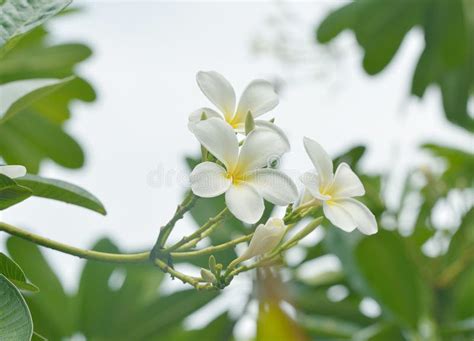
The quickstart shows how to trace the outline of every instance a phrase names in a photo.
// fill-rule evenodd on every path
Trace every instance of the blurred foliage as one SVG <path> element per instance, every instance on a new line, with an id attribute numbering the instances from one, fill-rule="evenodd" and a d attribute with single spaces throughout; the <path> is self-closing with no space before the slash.
<path id="1" fill-rule="evenodd" d="M 358 145 L 335 159 L 335 165 L 347 161 L 358 174 L 366 187 L 366 194 L 362 199 L 379 220 L 380 232 L 373 236 L 364 236 L 356 231 L 348 234 L 325 222 L 321 228 L 325 237 L 319 242 L 299 246 L 302 256 L 298 262 L 252 272 L 255 289 L 243 303 L 244 308 L 239 314 L 223 312 L 201 329 L 189 330 L 184 323 L 189 316 L 220 296 L 220 292 L 199 292 L 189 289 L 168 293 L 163 289 L 164 275 L 158 269 L 146 264 L 109 264 L 90 261 L 85 262 L 76 290 L 67 291 L 37 246 L 13 237 L 6 242 L 11 259 L 0 252 L 0 317 L 6 301 L 16 323 L 25 323 L 24 335 L 7 336 L 1 327 L 10 322 L 0 320 L 0 336 L 7 339 L 28 339 L 33 330 L 23 296 L 31 312 L 35 331 L 33 339 L 61 340 L 83 335 L 87 340 L 233 340 L 234 325 L 247 313 L 248 302 L 258 301 L 257 340 L 342 340 L 367 341 L 472 340 L 474 336 L 474 222 L 473 196 L 474 180 L 474 154 L 446 146 L 426 143 L 422 148 L 439 162 L 439 167 L 422 167 L 409 171 L 397 206 L 388 208 L 383 199 L 388 174 L 364 174 L 358 166 L 367 149 Z M 406 0 L 387 2 L 375 0 L 357 0 L 330 14 L 318 29 L 318 40 L 328 42 L 345 29 L 352 29 L 365 52 L 364 67 L 370 74 L 378 73 L 388 65 L 406 35 L 413 27 L 421 26 L 425 33 L 426 44 L 413 78 L 412 92 L 421 97 L 428 85 L 434 83 L 441 87 L 446 114 L 449 120 L 472 131 L 474 123 L 467 113 L 467 102 L 474 83 L 473 66 L 472 12 L 466 11 L 470 0 Z M 77 76 L 67 80 L 53 91 L 27 98 L 7 120 L 0 119 L 0 154 L 6 162 L 25 164 L 31 172 L 37 172 L 43 160 L 50 159 L 65 167 L 78 168 L 85 162 L 82 148 L 62 128 L 71 115 L 70 106 L 73 100 L 92 102 L 96 94 L 88 82 Z M 82 44 L 51 44 L 46 29 L 41 26 L 25 32 L 62 7 L 61 1 L 54 1 L 48 11 L 34 18 L 30 26 L 20 23 L 1 38 L 17 36 L 0 49 L 0 85 L 20 80 L 52 78 L 62 79 L 75 75 L 75 67 L 91 55 L 90 49 Z M 104 213 L 103 205 L 87 192 L 69 184 L 33 176 L 13 180 L 0 175 L 0 205 L 8 207 L 31 195 L 65 201 Z M 213 245 L 225 242 L 233 235 L 244 234 L 256 226 L 246 226 L 231 216 L 209 237 Z M 190 214 L 199 226 L 225 206 L 224 198 L 220 197 L 198 201 Z M 326 256 L 335 256 L 340 266 L 302 276 L 302 269 L 316 268 Z M 95 245 L 94 250 L 117 253 L 120 249 L 108 239 L 102 239 Z M 237 256 L 235 250 L 227 249 L 214 255 L 219 263 L 227 264 Z M 208 255 L 181 262 L 207 268 Z M 449 225 L 435 216 L 440 212 L 445 215 L 449 210 L 455 222 Z M 7 4 L 19 3 L 7 0 L 0 4 L 0 18 Z M 268 204 L 263 221 L 271 214 L 273 207 Z M 200 160 L 187 158 L 191 169 Z M 32 0 L 29 5 L 44 4 L 39 0 Z"/>
<path id="2" fill-rule="evenodd" d="M 24 33 L 41 24 L 58 13 L 71 3 L 72 0 L 31 0 L 27 2 L 19 0 L 4 0 L 0 2 L 0 47 L 1 47 L 12 39 L 23 34 Z"/>
<path id="3" fill-rule="evenodd" d="M 168 294 L 160 293 L 159 288 L 164 276 L 159 270 L 147 264 L 116 265 L 90 261 L 86 262 L 81 274 L 77 292 L 71 294 L 66 292 L 59 279 L 45 259 L 37 246 L 13 237 L 7 241 L 7 248 L 13 259 L 21 265 L 32 281 L 40 287 L 40 293 L 32 295 L 24 294 L 33 318 L 36 332 L 50 340 L 59 340 L 76 335 L 83 335 L 89 340 L 188 340 L 195 335 L 220 335 L 221 331 L 232 329 L 234 322 L 225 315 L 219 317 L 211 323 L 210 327 L 201 331 L 185 331 L 182 326 L 183 320 L 215 297 L 216 292 L 197 292 L 189 289 Z M 106 252 L 119 252 L 118 248 L 108 239 L 102 239 L 95 245 L 94 250 Z"/>
<path id="4" fill-rule="evenodd" d="M 71 116 L 71 104 L 76 100 L 91 102 L 96 99 L 95 91 L 87 81 L 80 77 L 75 77 L 60 87 L 38 99 L 8 119 L 0 119 L 0 155 L 7 163 L 25 165 L 30 173 L 37 173 L 43 160 L 50 159 L 60 165 L 69 168 L 80 168 L 84 163 L 84 152 L 76 140 L 64 131 L 64 124 Z M 44 26 L 40 26 L 18 37 L 0 49 L 0 84 L 6 84 L 20 80 L 52 78 L 64 78 L 76 75 L 77 65 L 89 58 L 92 52 L 86 45 L 75 43 L 52 44 L 50 35 Z M 34 1 L 33 3 L 48 3 L 44 1 Z"/>
<path id="5" fill-rule="evenodd" d="M 474 155 L 451 148 L 429 144 L 424 146 L 444 161 L 444 169 L 438 173 L 425 168 L 413 170 L 408 179 L 423 177 L 422 185 L 408 181 L 399 206 L 395 211 L 384 206 L 380 199 L 382 180 L 380 176 L 368 176 L 360 174 L 369 188 L 374 187 L 375 191 L 367 191 L 365 202 L 376 215 L 382 228 L 376 235 L 367 237 L 357 232 L 348 234 L 327 223 L 324 239 L 316 245 L 305 248 L 308 256 L 295 267 L 295 271 L 307 262 L 328 255 L 336 255 L 342 267 L 339 272 L 324 272 L 311 278 L 293 279 L 287 282 L 291 289 L 293 302 L 309 334 L 319 340 L 471 340 L 474 336 L 474 269 L 474 213 L 472 197 L 473 177 L 472 167 L 474 160 Z M 453 192 L 459 194 L 462 205 L 457 204 L 454 211 L 462 222 L 459 228 L 436 227 L 433 217 L 439 203 L 448 199 Z M 450 246 L 435 256 L 428 256 L 424 250 L 428 241 L 436 239 L 441 233 Z M 365 298 L 375 299 L 382 312 L 371 317 L 362 313 L 361 304 Z M 403 217 L 408 210 L 413 216 L 410 233 L 402 233 Z M 339 159 L 347 162 L 353 157 L 352 166 L 357 169 L 358 149 L 354 148 Z M 328 293 L 336 288 L 344 290 L 344 297 L 332 298 Z M 316 328 L 323 321 L 338 327 L 331 332 L 330 328 Z M 418 208 L 414 210 L 411 198 L 414 194 L 420 199 Z"/>
<path id="6" fill-rule="evenodd" d="M 474 132 L 474 118 L 469 113 L 469 103 L 474 91 L 474 2 L 470 0 L 405 0 L 391 1 L 369 0 L 357 0 L 345 5 L 329 14 L 317 28 L 317 40 L 322 43 L 328 43 L 343 31 L 348 29 L 353 31 L 358 42 L 364 50 L 363 67 L 368 74 L 374 75 L 386 68 L 400 47 L 405 37 L 413 28 L 421 27 L 424 33 L 425 45 L 413 75 L 411 93 L 421 98 L 430 84 L 437 84 L 441 90 L 444 109 L 447 119 L 453 123 L 470 131 Z"/>

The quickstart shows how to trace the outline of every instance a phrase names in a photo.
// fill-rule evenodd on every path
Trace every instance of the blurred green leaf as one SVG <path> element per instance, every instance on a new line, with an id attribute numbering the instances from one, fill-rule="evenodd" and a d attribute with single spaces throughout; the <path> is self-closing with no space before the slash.
<path id="1" fill-rule="evenodd" d="M 160 296 L 157 290 L 163 277 L 163 273 L 158 269 L 146 264 L 139 264 L 121 265 L 96 262 L 87 262 L 82 272 L 76 300 L 78 304 L 78 330 L 89 339 L 102 339 L 125 340 L 128 333 L 128 328 L 132 328 L 129 321 L 152 301 L 156 300 Z M 119 249 L 108 239 L 102 239 L 94 246 L 94 250 L 105 252 L 120 253 Z"/>
<path id="2" fill-rule="evenodd" d="M 15 237 L 10 237 L 7 241 L 7 248 L 9 253 L 16 262 L 22 265 L 24 270 L 28 275 L 29 279 L 38 286 L 41 290 L 38 294 L 27 296 L 26 299 L 32 315 L 35 327 L 35 331 L 51 340 L 60 340 L 67 336 L 71 336 L 74 329 L 73 325 L 74 321 L 74 310 L 73 303 L 70 298 L 66 293 L 58 278 L 47 262 L 37 246 L 31 243 Z"/>
<path id="3" fill-rule="evenodd" d="M 34 175 L 27 175 L 16 180 L 17 183 L 28 188 L 32 191 L 34 196 L 51 199 L 71 204 L 89 209 L 104 215 L 107 213 L 102 203 L 97 198 L 87 191 L 75 185 L 63 181 L 45 178 Z"/>
<path id="4" fill-rule="evenodd" d="M 195 330 L 188 330 L 180 329 L 170 334 L 167 338 L 168 340 L 177 341 L 202 340 L 223 341 L 230 341 L 234 340 L 233 336 L 233 332 L 235 321 L 231 319 L 227 313 L 224 313 L 209 323 L 208 325 L 201 329 Z M 163 339 L 159 336 L 156 338 L 151 338 L 151 340 L 159 340 Z"/>
<path id="5" fill-rule="evenodd" d="M 444 258 L 446 268 L 458 261 L 470 261 L 474 262 L 474 208 L 471 208 L 469 212 L 463 217 L 462 222 L 460 226 L 451 239 L 449 247 L 447 252 Z M 463 259 L 467 257 L 467 259 Z"/>
<path id="6" fill-rule="evenodd" d="M 8 164 L 19 164 L 23 165 L 27 168 L 29 173 L 37 173 L 39 169 L 40 163 L 44 158 L 50 158 L 57 163 L 68 168 L 79 168 L 83 166 L 85 157 L 82 149 L 78 143 L 70 136 L 62 130 L 61 126 L 57 125 L 35 112 L 25 111 L 15 116 L 4 124 L 0 125 L 0 154 Z"/>
<path id="7" fill-rule="evenodd" d="M 370 326 L 361 330 L 354 334 L 352 340 L 355 341 L 399 341 L 405 339 L 399 328 L 398 329 L 396 325 L 384 322 L 382 322 Z"/>
<path id="8" fill-rule="evenodd" d="M 303 315 L 298 317 L 299 322 L 311 336 L 314 336 L 318 340 L 333 340 L 335 341 L 350 340 L 352 336 L 361 328 L 356 324 L 320 315 L 311 315 L 313 316 Z"/>
<path id="9" fill-rule="evenodd" d="M 153 336 L 163 332 L 182 322 L 188 316 L 202 307 L 216 297 L 219 293 L 211 291 L 205 291 L 197 292 L 193 289 L 176 292 L 149 302 L 147 306 L 138 313 L 131 317 L 126 325 L 120 326 L 122 331 L 123 340 L 147 340 Z"/>
<path id="10" fill-rule="evenodd" d="M 65 122 L 71 115 L 70 107 L 73 101 L 78 100 L 85 102 L 93 102 L 96 98 L 95 91 L 89 83 L 76 75 L 77 65 L 91 56 L 92 51 L 86 45 L 75 43 L 69 43 L 52 45 L 49 34 L 44 27 L 40 26 L 25 34 L 0 55 L 0 84 L 18 81 L 37 81 L 37 79 L 65 78 L 69 80 L 60 86 L 54 88 L 55 91 L 44 92 L 42 97 L 35 96 L 12 117 L 0 125 L 0 156 L 9 163 L 25 165 L 30 173 L 38 173 L 42 160 L 50 159 L 62 166 L 69 168 L 81 168 L 84 163 L 84 153 L 78 143 L 64 131 L 63 126 Z"/>
<path id="11" fill-rule="evenodd" d="M 412 260 L 404 242 L 400 236 L 395 232 L 391 232 L 383 230 L 379 230 L 377 234 L 368 238 L 362 239 L 355 250 L 355 254 L 358 266 L 366 281 L 376 300 L 401 323 L 416 330 L 419 320 L 429 309 L 428 303 L 425 295 L 429 295 L 429 289 L 424 286 L 417 269 Z"/>
<path id="12" fill-rule="evenodd" d="M 25 290 L 33 292 L 37 292 L 40 290 L 36 286 L 28 282 L 26 277 L 23 271 L 18 264 L 17 264 L 12 260 L 4 254 L 0 252 L 0 274 L 4 275 L 6 278 L 18 288 L 22 290 Z"/>
<path id="13" fill-rule="evenodd" d="M 29 198 L 32 194 L 31 190 L 23 186 L 21 186 L 15 181 L 4 175 L 0 174 L 0 210 L 3 210 Z"/>
<path id="14" fill-rule="evenodd" d="M 26 2 L 18 0 L 5 0 L 0 3 L 0 48 L 8 42 L 9 40 L 26 32 L 41 24 L 58 13 L 71 3 L 71 0 L 30 0 Z"/>
<path id="15" fill-rule="evenodd" d="M 446 168 L 441 178 L 446 185 L 445 193 L 451 188 L 467 188 L 474 187 L 474 172 L 472 171 L 474 168 L 474 154 L 450 147 L 428 143 L 422 145 L 422 148 L 428 151 L 435 156 L 444 160 L 446 164 Z"/>
<path id="16" fill-rule="evenodd" d="M 13 115 L 26 108 L 33 103 L 43 97 L 53 92 L 68 82 L 72 80 L 72 77 L 60 80 L 56 79 L 46 79 L 24 80 L 8 83 L 0 86 L 0 97 L 2 101 L 0 103 L 0 125 L 13 116 Z"/>
<path id="17" fill-rule="evenodd" d="M 361 297 L 354 295 L 349 295 L 340 301 L 336 302 L 329 300 L 326 287 L 322 288 L 315 288 L 309 285 L 298 285 L 293 290 L 293 296 L 295 307 L 301 312 L 310 315 L 316 315 L 333 318 L 352 323 L 361 327 L 366 326 L 374 322 L 374 320 L 367 317 L 362 314 L 359 308 Z"/>
<path id="18" fill-rule="evenodd" d="M 468 103 L 474 87 L 474 74 L 472 64 L 474 56 L 474 20 L 470 19 L 471 0 L 402 0 L 385 2 L 377 0 L 357 0 L 341 7 L 328 15 L 317 28 L 317 40 L 322 43 L 328 43 L 343 31 L 348 29 L 353 31 L 358 42 L 364 50 L 363 66 L 366 72 L 371 75 L 379 73 L 386 68 L 400 47 L 405 37 L 413 28 L 421 26 L 425 36 L 425 47 L 419 59 L 412 81 L 412 94 L 422 97 L 430 84 L 437 84 L 441 88 L 444 110 L 448 121 L 474 132 L 474 119 L 468 114 Z"/>
<path id="19" fill-rule="evenodd" d="M 41 335 L 35 332 L 34 332 L 32 337 L 31 340 L 32 341 L 47 341 L 47 339 Z"/>
<path id="20" fill-rule="evenodd" d="M 458 280 L 455 283 L 453 287 L 453 312 L 452 312 L 454 320 L 462 320 L 474 317 L 474 262 L 471 261 L 471 263 L 469 267 L 461 273 Z"/>
<path id="21" fill-rule="evenodd" d="M 363 157 L 364 156 L 366 151 L 366 147 L 361 145 L 352 148 L 338 156 L 333 160 L 334 165 L 336 166 L 343 162 L 344 162 L 351 166 L 352 169 L 358 169 L 358 166 L 360 161 Z"/>
<path id="22" fill-rule="evenodd" d="M 0 339 L 6 341 L 30 341 L 33 331 L 33 325 L 30 313 L 27 305 L 17 288 L 4 276 L 0 273 Z"/>

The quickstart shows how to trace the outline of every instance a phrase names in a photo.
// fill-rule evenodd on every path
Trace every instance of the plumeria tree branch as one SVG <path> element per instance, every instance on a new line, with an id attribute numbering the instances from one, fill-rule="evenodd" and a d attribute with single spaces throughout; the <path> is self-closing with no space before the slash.
<path id="1" fill-rule="evenodd" d="M 159 252 L 164 246 L 176 223 L 178 221 L 183 218 L 185 213 L 189 211 L 194 205 L 197 198 L 192 192 L 190 192 L 185 198 L 182 203 L 178 206 L 173 216 L 166 225 L 161 228 L 156 242 L 150 253 L 152 258 L 156 258 Z"/>
<path id="2" fill-rule="evenodd" d="M 290 144 L 284 132 L 271 121 L 264 121 L 255 119 L 278 105 L 278 96 L 269 82 L 258 80 L 252 81 L 243 92 L 238 103 L 233 88 L 223 76 L 213 71 L 197 73 L 197 82 L 202 91 L 218 109 L 202 108 L 190 114 L 188 127 L 200 143 L 202 152 L 202 161 L 190 173 L 190 191 L 165 225 L 161 227 L 155 243 L 149 252 L 126 254 L 108 253 L 82 249 L 51 240 L 5 223 L 0 223 L 0 230 L 47 248 L 89 260 L 117 263 L 150 263 L 172 276 L 200 290 L 221 289 L 230 284 L 236 275 L 260 267 L 266 267 L 284 262 L 284 253 L 298 243 L 322 223 L 323 217 L 314 217 L 322 212 L 336 226 L 349 232 L 357 228 L 364 234 L 374 234 L 377 230 L 377 224 L 374 216 L 363 203 L 353 198 L 365 195 L 364 185 L 347 164 L 341 163 L 334 173 L 332 160 L 318 143 L 308 138 L 304 138 L 304 146 L 315 168 L 314 172 L 305 173 L 300 179 L 305 187 L 304 193 L 300 193 L 292 178 L 274 166 L 274 161 L 290 150 Z M 168 243 L 169 238 L 179 220 L 192 209 L 198 198 L 214 198 L 222 195 L 225 199 L 226 207 L 190 234 L 182 237 L 178 242 Z M 214 233 L 230 214 L 244 223 L 250 224 L 248 233 L 218 245 L 195 249 L 201 241 Z M 199 276 L 190 276 L 174 268 L 173 261 L 209 255 L 209 269 L 202 268 Z M 246 242 L 250 242 L 244 252 L 226 266 L 217 262 L 214 253 L 229 249 Z M 287 208 L 283 218 L 271 217 L 265 222 L 259 225 L 265 209 L 265 201 Z M 21 166 L 2 166 L 0 173 L 8 177 L 20 177 L 25 175 L 26 169 Z M 440 278 L 440 282 L 447 281 L 459 271 L 456 265 Z M 314 218 L 305 227 L 289 236 L 302 220 L 308 217 Z M 252 264 L 240 264 L 255 258 Z"/>
<path id="3" fill-rule="evenodd" d="M 2 222 L 0 222 L 0 231 L 3 231 L 9 234 L 31 242 L 35 244 L 61 252 L 67 254 L 81 258 L 91 260 L 115 263 L 144 263 L 148 261 L 149 256 L 149 252 L 136 253 L 132 254 L 123 254 L 107 253 L 90 250 L 82 249 L 55 241 Z"/>

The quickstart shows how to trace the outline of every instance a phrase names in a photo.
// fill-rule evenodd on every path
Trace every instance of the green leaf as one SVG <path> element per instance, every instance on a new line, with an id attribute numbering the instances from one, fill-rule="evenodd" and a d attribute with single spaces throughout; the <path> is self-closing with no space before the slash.
<path id="1" fill-rule="evenodd" d="M 203 291 L 199 292 L 193 289 L 176 292 L 167 296 L 161 297 L 154 301 L 150 301 L 146 307 L 129 319 L 128 323 L 119 326 L 123 340 L 148 340 L 154 335 L 161 334 L 167 329 L 181 323 L 188 316 L 202 307 L 216 297 L 219 293 L 208 291 Z"/>
<path id="2" fill-rule="evenodd" d="M 0 274 L 0 339 L 6 341 L 28 341 L 31 339 L 33 331 L 33 325 L 30 313 L 25 301 L 16 287 L 4 276 Z"/>
<path id="3" fill-rule="evenodd" d="M 39 168 L 40 161 L 45 158 L 49 158 L 64 167 L 76 169 L 83 166 L 85 157 L 82 149 L 78 143 L 70 136 L 62 130 L 61 126 L 53 123 L 40 114 L 28 111 L 25 111 L 15 116 L 4 124 L 0 125 L 0 153 L 6 162 L 10 164 L 19 164 L 23 165 L 27 168 L 29 173 L 36 173 Z"/>
<path id="4" fill-rule="evenodd" d="M 227 313 L 224 313 L 209 323 L 208 325 L 201 329 L 193 330 L 185 330 L 182 328 L 180 328 L 176 331 L 171 332 L 169 335 L 165 335 L 167 340 L 178 341 L 201 340 L 207 340 L 232 341 L 234 340 L 232 332 L 233 332 L 235 321 L 231 319 Z M 156 340 L 160 340 L 160 337 L 157 337 Z"/>
<path id="5" fill-rule="evenodd" d="M 425 46 L 414 73 L 411 92 L 421 98 L 430 84 L 437 84 L 441 89 L 445 115 L 448 120 L 470 131 L 474 131 L 474 120 L 467 110 L 474 86 L 474 74 L 472 64 L 474 57 L 474 21 L 472 17 L 472 0 L 402 0 L 385 2 L 377 0 L 358 0 L 342 6 L 331 13 L 322 21 L 317 30 L 317 40 L 322 43 L 328 43 L 346 29 L 352 30 L 359 44 L 364 50 L 363 66 L 366 72 L 371 75 L 379 73 L 386 68 L 397 52 L 407 34 L 415 27 L 422 27 L 425 38 Z"/>
<path id="6" fill-rule="evenodd" d="M 14 237 L 10 237 L 7 241 L 7 249 L 10 255 L 17 263 L 22 264 L 23 269 L 28 275 L 29 279 L 39 287 L 41 291 L 35 295 L 27 296 L 26 299 L 32 315 L 35 327 L 35 331 L 51 340 L 61 340 L 72 335 L 74 328 L 74 308 L 72 300 L 66 293 L 58 278 L 37 246 L 24 240 Z"/>
<path id="7" fill-rule="evenodd" d="M 31 190 L 23 186 L 18 185 L 15 181 L 4 175 L 0 174 L 0 210 L 3 210 L 25 200 L 31 196 L 32 194 Z"/>
<path id="8" fill-rule="evenodd" d="M 464 188 L 469 188 L 474 186 L 474 172 L 471 171 L 474 169 L 474 155 L 472 152 L 468 152 L 452 147 L 428 143 L 421 146 L 423 149 L 429 151 L 431 154 L 444 160 L 446 164 L 446 168 L 441 179 L 446 183 L 448 187 L 452 188 L 454 187 L 463 189 Z"/>
<path id="9" fill-rule="evenodd" d="M 121 265 L 96 262 L 87 262 L 82 272 L 79 287 L 76 299 L 78 303 L 78 329 L 89 339 L 98 339 L 123 340 L 128 328 L 135 328 L 128 323 L 131 318 L 147 307 L 149 303 L 159 298 L 158 288 L 163 277 L 163 273 L 149 264 L 139 264 Z M 109 239 L 101 239 L 92 249 L 104 252 L 120 253 L 119 249 Z"/>
<path id="10" fill-rule="evenodd" d="M 316 315 L 329 317 L 353 323 L 360 326 L 366 326 L 374 322 L 373 320 L 363 315 L 360 311 L 359 306 L 362 298 L 356 294 L 352 294 L 340 301 L 336 302 L 329 300 L 326 287 L 322 288 L 317 288 L 307 285 L 300 285 L 293 287 L 293 294 L 294 304 L 298 311 L 310 315 Z"/>
<path id="11" fill-rule="evenodd" d="M 315 336 L 319 340 L 350 340 L 351 338 L 360 328 L 357 324 L 355 324 L 341 320 L 319 315 L 307 316 L 303 315 L 298 318 L 298 322 L 303 326 L 310 335 Z"/>
<path id="12" fill-rule="evenodd" d="M 41 24 L 58 13 L 71 3 L 71 0 L 31 0 L 27 2 L 16 0 L 4 0 L 0 5 L 0 47 L 6 44 L 9 40 L 26 32 Z"/>
<path id="13" fill-rule="evenodd" d="M 470 263 L 472 264 L 465 270 L 461 274 L 456 282 L 454 283 L 452 293 L 453 291 L 453 310 L 452 315 L 455 320 L 462 320 L 472 318 L 474 315 L 474 305 L 471 303 L 474 302 L 474 264 Z"/>
<path id="14" fill-rule="evenodd" d="M 5 83 L 20 79 L 43 78 L 63 78 L 69 76 L 73 73 L 74 66 L 90 57 L 92 53 L 91 49 L 84 44 L 71 43 L 49 46 L 37 45 L 43 41 L 33 41 L 34 45 L 30 46 L 21 46 L 17 49 L 11 51 L 1 59 L 0 70 L 0 83 Z M 33 54 L 35 58 L 30 58 Z"/>
<path id="15" fill-rule="evenodd" d="M 380 230 L 377 234 L 371 237 L 361 240 L 356 248 L 355 253 L 358 267 L 374 297 L 389 313 L 405 326 L 416 329 L 420 318 L 429 310 L 428 303 L 425 295 L 429 295 L 429 289 L 424 286 L 417 269 L 413 262 L 402 238 L 395 232 Z"/>
<path id="16" fill-rule="evenodd" d="M 354 334 L 352 340 L 355 341 L 393 341 L 404 340 L 403 335 L 400 330 L 396 325 L 390 323 L 382 322 L 370 326 L 361 330 Z"/>
<path id="17" fill-rule="evenodd" d="M 97 198 L 87 191 L 75 185 L 63 181 L 45 178 L 34 175 L 27 175 L 16 180 L 19 184 L 31 189 L 34 196 L 51 199 L 71 204 L 89 209 L 99 213 L 105 215 L 106 211 L 102 203 Z"/>
<path id="18" fill-rule="evenodd" d="M 47 341 L 47 339 L 41 335 L 35 332 L 34 331 L 31 341 Z"/>
<path id="19" fill-rule="evenodd" d="M 63 125 L 71 116 L 71 104 L 76 100 L 91 102 L 95 100 L 96 96 L 95 91 L 89 83 L 76 75 L 77 65 L 91 56 L 92 51 L 87 45 L 72 43 L 51 45 L 52 40 L 44 27 L 40 26 L 25 34 L 8 44 L 8 48 L 0 52 L 0 84 L 24 80 L 39 79 L 57 79 L 75 77 L 41 97 L 36 98 L 25 108 L 0 125 L 0 156 L 10 164 L 24 164 L 30 173 L 38 173 L 42 160 L 49 159 L 67 168 L 80 168 L 84 163 L 84 153 L 76 141 L 64 131 Z M 51 133 L 55 136 L 53 140 Z"/>
<path id="20" fill-rule="evenodd" d="M 465 259 L 467 254 L 468 255 L 474 252 L 474 208 L 471 208 L 469 212 L 462 218 L 462 221 L 460 226 L 453 236 L 450 242 L 449 247 L 447 252 L 443 258 L 446 268 L 461 259 Z"/>
<path id="21" fill-rule="evenodd" d="M 333 162 L 335 166 L 339 165 L 340 163 L 344 162 L 351 166 L 351 168 L 356 169 L 357 169 L 360 161 L 363 157 L 366 151 L 366 147 L 361 145 L 359 145 L 351 148 L 345 152 L 335 158 L 334 158 Z"/>
<path id="22" fill-rule="evenodd" d="M 0 274 L 4 275 L 11 282 L 18 288 L 24 290 L 35 292 L 38 292 L 39 290 L 36 286 L 28 282 L 26 277 L 22 269 L 12 260 L 4 254 L 0 252 Z"/>
<path id="23" fill-rule="evenodd" d="M 64 79 L 46 79 L 24 80 L 8 83 L 0 86 L 0 93 L 2 101 L 0 103 L 0 124 L 2 124 L 11 117 L 40 99 L 52 93 L 74 79 L 72 76 Z"/>

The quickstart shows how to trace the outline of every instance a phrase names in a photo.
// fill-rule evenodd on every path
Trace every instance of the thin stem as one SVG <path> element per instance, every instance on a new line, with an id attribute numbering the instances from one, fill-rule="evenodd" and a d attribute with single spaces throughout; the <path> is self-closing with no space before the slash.
<path id="1" fill-rule="evenodd" d="M 176 250 L 179 251 L 185 251 L 190 249 L 194 247 L 202 240 L 214 232 L 214 230 L 220 225 L 218 224 L 214 224 L 213 226 L 209 228 L 200 235 L 199 237 L 192 240 L 184 244 Z"/>
<path id="2" fill-rule="evenodd" d="M 170 253 L 178 249 L 187 243 L 197 238 L 200 239 L 202 238 L 202 235 L 206 230 L 214 228 L 216 224 L 219 224 L 225 217 L 229 212 L 227 208 L 224 208 L 219 214 L 212 218 L 211 218 L 203 225 L 194 232 L 188 236 L 183 237 L 180 241 L 173 245 L 163 250 L 163 253 Z"/>
<path id="3" fill-rule="evenodd" d="M 194 277 L 186 275 L 176 270 L 160 259 L 158 258 L 153 260 L 154 264 L 158 266 L 161 270 L 169 274 L 173 277 L 175 277 L 182 281 L 183 283 L 187 283 L 199 290 L 209 290 L 215 288 L 209 283 L 201 284 L 202 280 L 201 278 Z"/>
<path id="4" fill-rule="evenodd" d="M 222 244 L 205 248 L 200 250 L 183 252 L 174 252 L 170 254 L 174 258 L 189 258 L 197 256 L 206 255 L 221 251 L 227 249 L 236 245 L 240 243 L 248 241 L 252 238 L 253 234 L 250 234 L 243 236 Z"/>
<path id="5" fill-rule="evenodd" d="M 107 253 L 82 249 L 58 242 L 52 240 L 21 229 L 8 224 L 0 222 L 0 230 L 12 235 L 34 243 L 41 246 L 84 259 L 107 262 L 118 263 L 143 263 L 148 261 L 149 256 L 149 252 L 145 252 L 132 254 L 123 254 Z"/>
<path id="6" fill-rule="evenodd" d="M 272 262 L 279 258 L 281 256 L 278 254 L 271 254 L 266 256 L 261 258 L 261 259 L 250 265 L 246 265 L 240 266 L 226 274 L 226 277 L 233 277 L 242 272 L 244 272 Z"/>
<path id="7" fill-rule="evenodd" d="M 159 235 L 155 244 L 152 249 L 151 254 L 152 258 L 156 258 L 156 254 L 163 248 L 177 221 L 183 218 L 184 214 L 190 210 L 194 205 L 194 204 L 197 199 L 197 197 L 190 191 L 181 204 L 178 206 L 174 215 L 167 224 L 161 227 Z"/>

